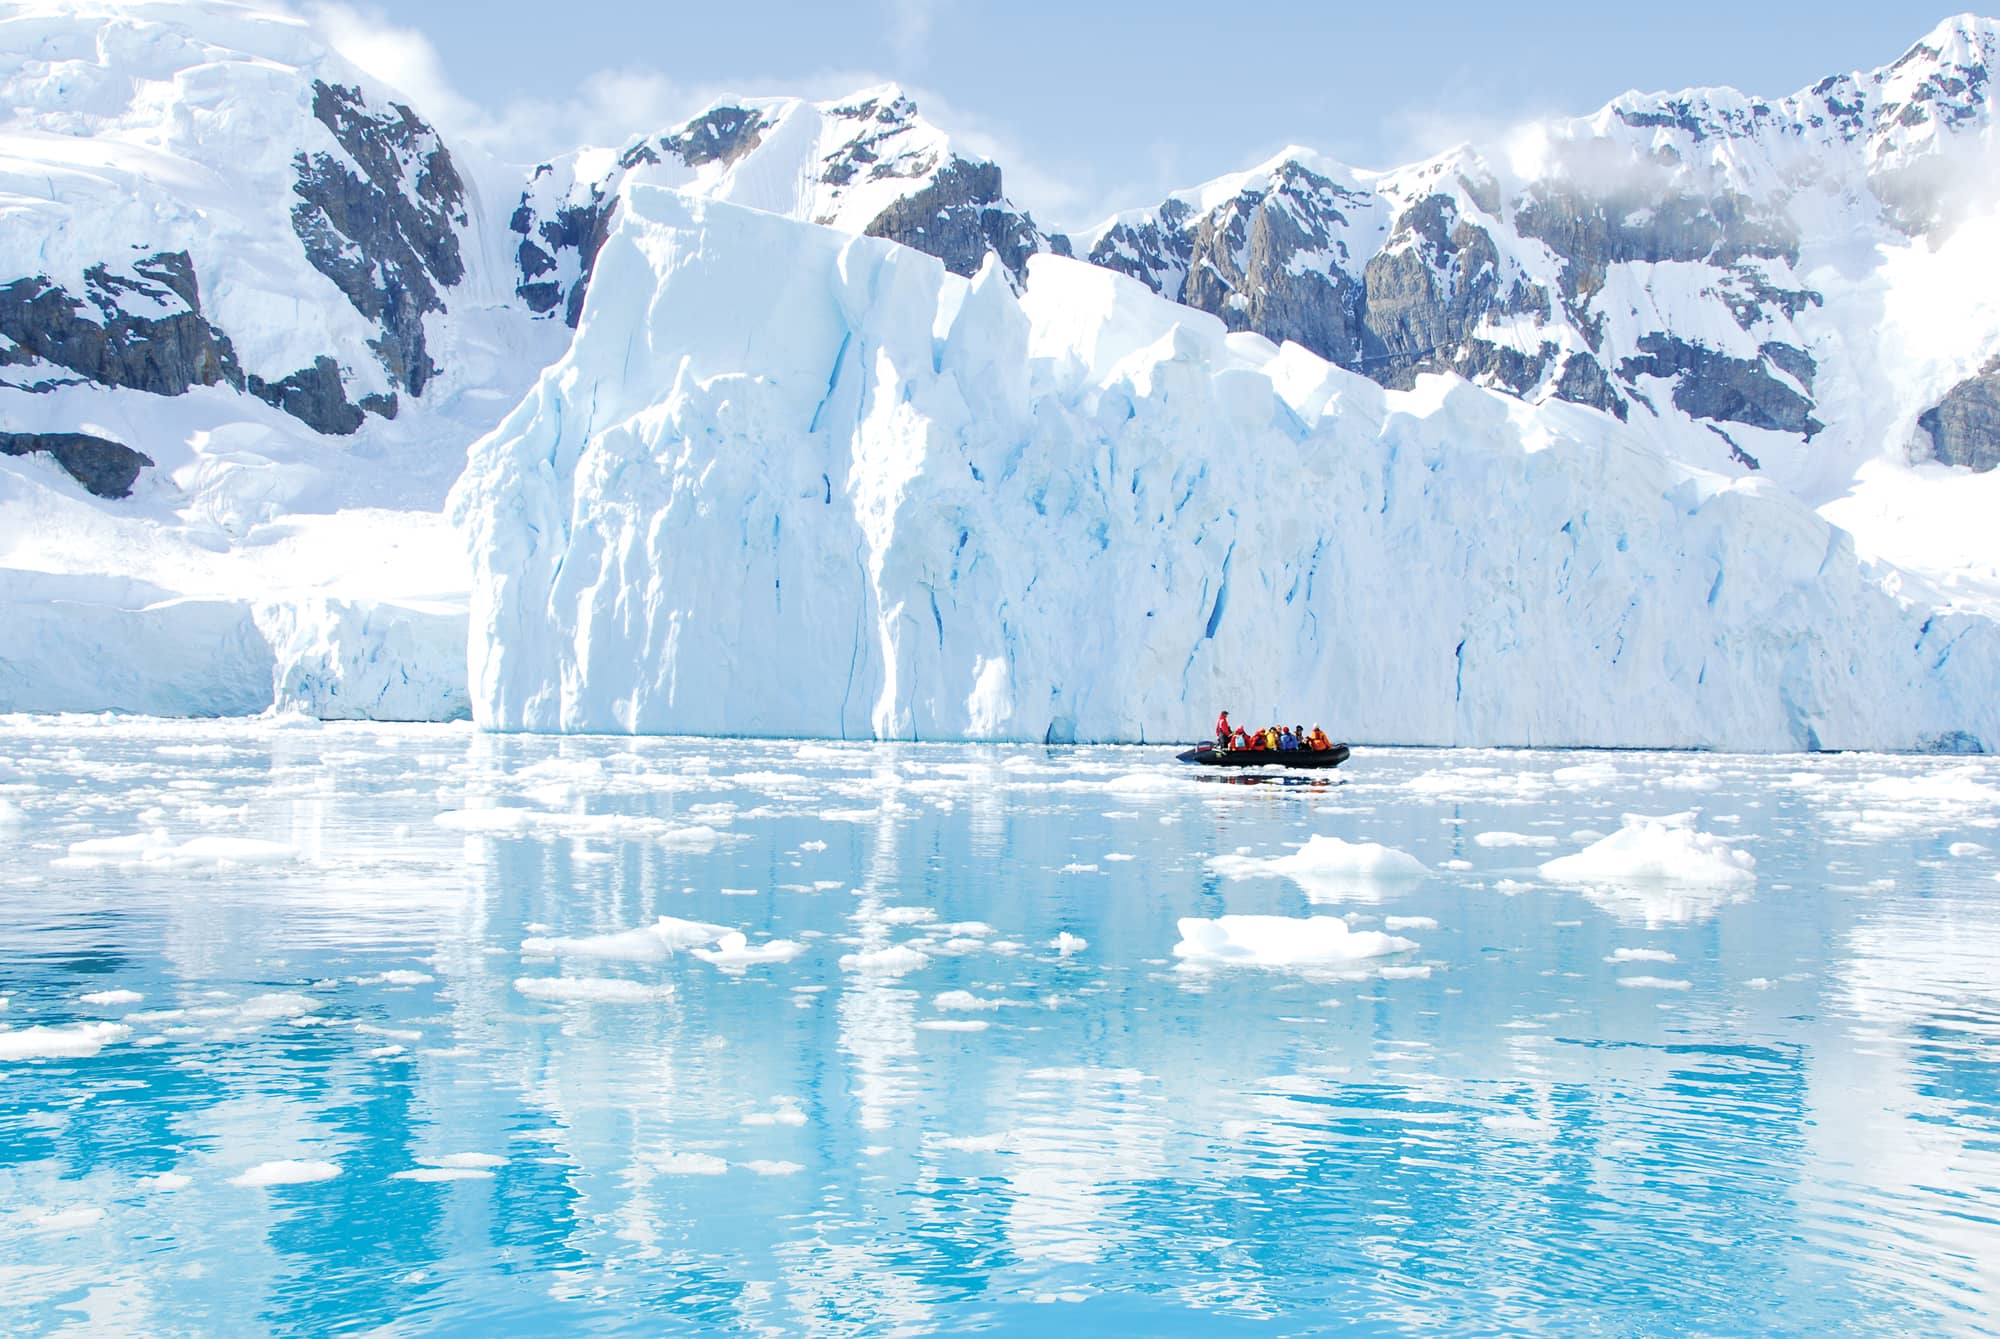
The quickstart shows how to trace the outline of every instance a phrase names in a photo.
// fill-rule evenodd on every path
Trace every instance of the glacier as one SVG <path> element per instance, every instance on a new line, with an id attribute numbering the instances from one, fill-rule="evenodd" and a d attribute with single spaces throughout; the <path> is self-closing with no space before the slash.
<path id="1" fill-rule="evenodd" d="M 469 685 L 474 721 L 488 729 L 1071 741 L 1185 738 L 1195 704 L 1225 705 L 1246 718 L 1321 719 L 1346 737 L 1434 744 L 1905 750 L 2000 748 L 2000 626 L 1857 554 L 1849 537 L 1777 486 L 1707 473 L 1641 447 L 1611 415 L 1557 401 L 1534 406 L 1449 376 L 1421 376 L 1401 392 L 1158 297 L 1139 281 L 1071 259 L 1034 255 L 1020 296 L 996 261 L 965 281 L 916 251 L 654 186 L 634 185 L 600 253 L 573 343 L 498 428 L 475 444 L 448 506 L 472 549 Z"/>

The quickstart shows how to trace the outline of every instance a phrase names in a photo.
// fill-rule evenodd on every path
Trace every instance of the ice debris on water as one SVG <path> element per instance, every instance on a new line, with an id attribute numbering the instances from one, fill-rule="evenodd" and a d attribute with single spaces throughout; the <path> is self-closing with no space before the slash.
<path id="1" fill-rule="evenodd" d="M 322 1160 L 285 1159 L 259 1163 L 230 1179 L 230 1185 L 254 1188 L 296 1185 L 325 1181 L 340 1175 L 342 1169 L 333 1162 Z"/>
<path id="2" fill-rule="evenodd" d="M 1626 814 L 1621 829 L 1575 854 L 1548 861 L 1539 867 L 1544 876 L 1563 883 L 1626 882 L 1651 882 L 1717 885 L 1745 885 L 1755 883 L 1755 858 L 1747 851 L 1731 848 L 1723 838 L 1697 830 L 1694 813 L 1690 812 L 1658 817 Z"/>
<path id="3" fill-rule="evenodd" d="M 133 1030 L 123 1023 L 90 1022 L 73 1024 L 46 1026 L 40 1025 L 0 1031 L 0 1061 L 83 1058 L 94 1057 L 106 1046 L 127 1040 Z"/>
<path id="4" fill-rule="evenodd" d="M 1296 918 L 1266 915 L 1226 915 L 1215 918 L 1183 918 L 1178 921 L 1180 939 L 1172 953 L 1188 967 L 1240 965 L 1279 968 L 1311 968 L 1337 965 L 1414 950 L 1415 942 L 1379 931 L 1353 931 L 1342 918 L 1327 916 Z"/>

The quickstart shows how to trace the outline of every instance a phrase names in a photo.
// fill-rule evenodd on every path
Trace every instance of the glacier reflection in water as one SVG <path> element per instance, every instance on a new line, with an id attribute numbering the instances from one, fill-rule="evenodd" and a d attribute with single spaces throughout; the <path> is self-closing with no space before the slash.
<path id="1" fill-rule="evenodd" d="M 513 739 L 450 729 L 15 719 L 0 729 L 0 1297 L 9 1333 L 924 1333 L 981 1329 L 1031 1333 L 2000 1333 L 2000 767 L 1987 761 L 1362 750 L 1333 782 L 1237 786 L 1180 774 L 1158 750 Z M 1697 831 L 1754 857 L 1754 876 L 1733 884 L 1555 883 L 1539 871 L 1639 815 L 1689 812 Z M 1284 968 L 1176 958 L 1181 918 L 1345 916 L 1331 960 Z M 1318 835 L 1400 849 L 1424 871 L 1259 866 Z M 1415 946 L 1347 960 L 1384 935 Z"/>

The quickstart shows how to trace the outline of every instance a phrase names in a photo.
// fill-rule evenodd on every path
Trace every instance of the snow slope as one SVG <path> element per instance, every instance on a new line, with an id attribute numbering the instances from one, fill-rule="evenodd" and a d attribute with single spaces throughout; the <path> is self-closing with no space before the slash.
<path id="1" fill-rule="evenodd" d="M 563 344 L 532 324 L 505 283 L 506 223 L 484 211 L 474 164 L 456 162 L 428 125 L 328 49 L 305 21 L 221 3 L 6 1 L 0 11 L 0 397 L 0 701 L 0 709 L 235 713 L 281 705 L 323 714 L 427 719 L 464 713 L 465 556 L 438 513 L 470 439 L 491 426 Z M 11 452 L 53 434 L 82 438 L 115 467 L 86 479 L 46 451 Z"/>
<path id="2" fill-rule="evenodd" d="M 1019 299 L 995 262 L 966 284 L 915 251 L 643 185 L 628 190 L 569 351 L 472 456 L 450 504 L 474 551 L 470 683 L 475 719 L 488 728 L 1027 739 L 1166 739 L 1185 734 L 1190 701 L 1289 717 L 1327 703 L 1354 737 L 1445 744 L 1692 746 L 1762 749 L 2000 747 L 2000 624 L 1940 611 L 1900 574 L 1864 565 L 1846 537 L 1777 487 L 1700 473 L 1637 446 L 1613 417 L 1558 402 L 1534 406 L 1442 376 L 1402 393 L 1155 297 L 1136 281 L 1075 261 L 1036 256 Z"/>

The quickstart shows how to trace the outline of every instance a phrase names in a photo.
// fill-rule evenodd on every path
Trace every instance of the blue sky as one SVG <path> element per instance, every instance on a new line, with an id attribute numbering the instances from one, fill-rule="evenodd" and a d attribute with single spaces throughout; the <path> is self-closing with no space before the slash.
<path id="1" fill-rule="evenodd" d="M 1724 83 L 1767 96 L 1788 93 L 1827 74 L 1887 64 L 1949 12 L 1846 0 L 1691 0 L 1647 8 L 1606 2 L 1503 5 L 1434 0 L 1424 4 L 1240 3 L 1055 4 L 1044 0 L 861 0 L 841 5 L 643 3 L 633 0 L 406 0 L 392 8 L 322 8 L 352 55 L 406 89 L 432 118 L 513 158 L 539 158 L 582 139 L 615 140 L 693 112 L 717 94 L 799 93 L 827 97 L 890 78 L 907 85 L 931 118 L 1004 166 L 1010 193 L 1049 224 L 1082 227 L 1111 209 L 1154 203 L 1165 191 L 1247 166 L 1292 142 L 1362 166 L 1389 166 L 1534 116 L 1587 113 L 1620 92 Z"/>

